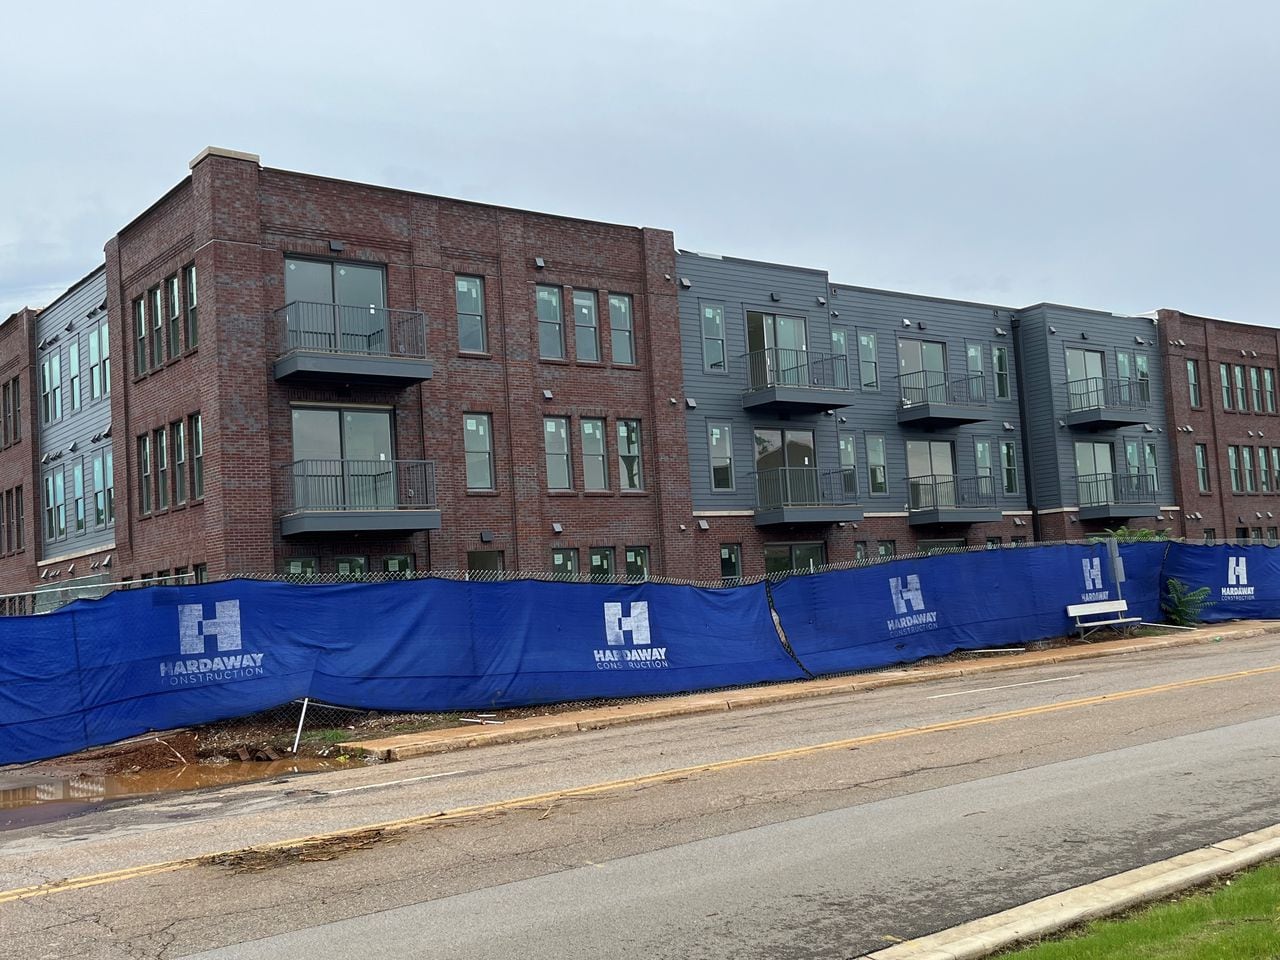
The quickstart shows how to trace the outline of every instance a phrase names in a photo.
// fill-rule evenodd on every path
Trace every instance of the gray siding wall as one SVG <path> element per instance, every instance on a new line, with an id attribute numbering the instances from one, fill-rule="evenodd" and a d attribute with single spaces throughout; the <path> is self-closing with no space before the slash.
<path id="1" fill-rule="evenodd" d="M 105 270 L 99 270 L 77 285 L 39 315 L 36 332 L 36 356 L 38 441 L 41 458 L 37 505 L 42 559 L 51 559 L 114 545 L 114 524 L 96 524 L 93 459 L 111 449 L 112 439 L 100 436 L 111 426 L 110 394 L 103 393 L 97 398 L 92 397 L 89 338 L 107 319 L 106 309 L 100 309 L 106 300 Z M 65 504 L 65 534 L 49 539 L 46 523 L 46 478 L 62 476 Z M 45 422 L 41 374 L 45 362 L 56 355 L 60 366 L 61 416 Z M 83 471 L 83 530 L 77 522 L 76 467 Z M 74 400 L 72 345 L 79 347 L 78 409 Z M 122 369 L 118 358 L 111 358 L 113 387 L 118 384 Z"/>
<path id="2" fill-rule="evenodd" d="M 1173 487 L 1168 430 L 1164 407 L 1164 377 L 1158 345 L 1159 329 L 1149 318 L 1126 316 L 1043 303 L 1019 311 L 1019 351 L 1026 366 L 1028 390 L 1026 416 L 1038 481 L 1039 510 L 1078 505 L 1074 442 L 1081 440 L 1111 443 L 1115 472 L 1127 472 L 1126 443 L 1137 442 L 1140 457 L 1145 443 L 1155 442 L 1157 453 L 1158 505 L 1175 505 L 1178 499 Z M 1150 394 L 1142 425 L 1092 431 L 1062 427 L 1059 423 L 1068 412 L 1066 351 L 1071 346 L 1104 353 L 1104 377 L 1120 377 L 1118 354 L 1146 355 L 1150 377 Z"/>
<path id="3" fill-rule="evenodd" d="M 695 400 L 698 407 L 686 410 L 693 506 L 701 511 L 752 511 L 755 505 L 753 430 L 756 426 L 814 430 L 818 469 L 838 469 L 837 417 L 820 414 L 792 416 L 788 419 L 744 412 L 741 399 L 747 388 L 746 312 L 753 311 L 806 318 L 809 349 L 828 353 L 831 348 L 829 308 L 817 302 L 830 296 L 825 272 L 681 252 L 677 253 L 677 272 L 681 282 L 679 301 L 685 396 Z M 734 461 L 734 491 L 714 493 L 711 488 L 708 428 L 712 422 L 731 424 Z M 703 304 L 718 304 L 724 307 L 727 368 L 723 374 L 705 371 L 701 320 Z M 682 280 L 692 285 L 686 290 Z"/>

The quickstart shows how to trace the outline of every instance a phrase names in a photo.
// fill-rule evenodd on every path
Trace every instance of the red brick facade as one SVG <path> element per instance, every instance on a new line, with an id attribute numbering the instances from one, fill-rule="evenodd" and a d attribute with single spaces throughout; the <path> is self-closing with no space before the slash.
<path id="1" fill-rule="evenodd" d="M 1174 469 L 1183 515 L 1174 535 L 1200 540 L 1210 530 L 1218 540 L 1241 536 L 1274 539 L 1280 524 L 1280 466 L 1274 453 L 1280 446 L 1280 330 L 1188 315 L 1172 310 L 1159 311 L 1163 358 L 1166 366 L 1166 401 L 1174 454 Z M 1193 406 L 1187 362 L 1194 360 L 1198 374 L 1200 403 Z M 1204 491 L 1196 459 L 1196 445 L 1205 445 L 1208 489 Z M 1238 492 L 1233 489 L 1229 457 L 1232 446 L 1237 449 Z M 1220 365 L 1227 364 L 1230 407 L 1224 404 Z M 1251 492 L 1242 448 L 1250 448 L 1253 473 Z M 1259 471 L 1260 449 L 1267 451 L 1270 473 L 1265 476 Z M 1235 368 L 1241 368 L 1244 393 L 1243 410 L 1235 381 Z M 1272 372 L 1271 402 L 1267 400 L 1266 373 Z M 1258 390 L 1252 384 L 1257 370 Z"/>
<path id="2" fill-rule="evenodd" d="M 626 546 L 647 546 L 653 575 L 690 571 L 696 547 L 688 487 L 681 395 L 673 238 L 669 232 L 572 220 L 261 168 L 255 160 L 214 152 L 197 159 L 191 176 L 107 244 L 107 263 L 113 355 L 121 358 L 121 386 L 113 396 L 116 445 L 118 573 L 132 575 L 206 563 L 210 577 L 277 572 L 290 557 L 318 557 L 324 574 L 338 555 L 382 556 L 412 554 L 419 569 L 466 569 L 468 550 L 502 550 L 507 569 L 549 570 L 552 547 L 579 547 L 584 571 L 590 547 L 614 546 L 619 566 Z M 391 404 L 398 458 L 435 460 L 442 529 L 403 537 L 354 535 L 292 542 L 281 537 L 278 518 L 287 489 L 283 468 L 291 461 L 292 403 Z M 295 387 L 278 384 L 270 374 L 278 343 L 274 312 L 284 305 L 284 255 L 381 264 L 385 269 L 388 308 L 424 312 L 433 379 L 407 389 Z M 616 455 L 616 420 L 641 420 L 644 490 L 620 493 L 615 470 L 609 493 L 583 493 L 577 444 L 573 445 L 574 491 L 547 492 L 542 417 L 606 418 L 610 457 Z M 204 499 L 139 517 L 136 437 L 199 411 L 204 426 Z M 133 363 L 131 303 L 193 262 L 197 273 L 199 345 L 141 377 Z M 602 363 L 574 359 L 571 310 L 565 310 L 567 361 L 539 360 L 534 284 L 560 285 L 568 305 L 573 287 L 598 291 Z M 453 275 L 484 277 L 490 352 L 483 356 L 459 353 Z M 495 491 L 466 492 L 463 413 L 493 417 Z M 630 294 L 633 302 L 637 364 L 613 364 L 606 302 L 609 292 Z"/>
<path id="3" fill-rule="evenodd" d="M 4 386 L 4 400 L 12 405 L 14 391 L 20 398 L 17 411 L 11 405 L 0 438 L 0 526 L 0 594 L 16 593 L 38 579 L 37 564 L 39 557 L 39 493 L 36 480 L 37 442 L 33 412 L 38 401 L 35 383 L 32 347 L 37 311 L 24 308 L 0 324 L 0 386 Z M 0 613 L 6 612 L 6 605 L 0 600 Z"/>

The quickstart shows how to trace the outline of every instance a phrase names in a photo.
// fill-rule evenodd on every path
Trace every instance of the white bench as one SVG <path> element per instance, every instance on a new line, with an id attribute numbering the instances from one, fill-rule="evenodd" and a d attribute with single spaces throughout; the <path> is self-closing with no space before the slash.
<path id="1" fill-rule="evenodd" d="M 1141 622 L 1141 618 L 1125 616 L 1128 611 L 1127 600 L 1119 600 L 1084 603 L 1066 606 L 1066 614 L 1073 618 L 1076 627 L 1080 632 L 1080 640 L 1085 640 L 1092 633 L 1099 629 L 1110 627 L 1121 633 L 1133 629 L 1133 625 Z"/>

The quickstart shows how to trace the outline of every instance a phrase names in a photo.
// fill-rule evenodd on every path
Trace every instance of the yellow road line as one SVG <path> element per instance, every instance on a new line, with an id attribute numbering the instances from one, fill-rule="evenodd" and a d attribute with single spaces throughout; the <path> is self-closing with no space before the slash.
<path id="1" fill-rule="evenodd" d="M 397 831 L 416 826 L 453 821 L 553 802 L 560 799 L 595 795 L 679 779 L 698 774 L 787 759 L 1024 718 L 1280 672 L 1280 665 L 1270 666 L 1135 689 L 913 727 L 680 768 L 589 785 L 360 826 L 322 834 L 262 844 L 250 849 L 267 851 L 323 842 L 368 831 Z M 149 876 L 200 865 L 213 857 L 238 852 L 234 850 L 171 861 L 144 865 L 43 884 L 0 891 L 0 904 Z"/>

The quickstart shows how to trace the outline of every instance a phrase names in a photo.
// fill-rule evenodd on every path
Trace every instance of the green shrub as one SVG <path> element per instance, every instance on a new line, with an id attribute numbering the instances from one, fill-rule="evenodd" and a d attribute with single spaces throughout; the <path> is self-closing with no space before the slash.
<path id="1" fill-rule="evenodd" d="M 1211 589 L 1206 586 L 1193 590 L 1177 579 L 1171 578 L 1167 582 L 1167 591 L 1161 603 L 1161 607 L 1170 623 L 1180 626 L 1190 626 L 1200 622 L 1200 613 L 1207 604 L 1207 598 Z"/>

